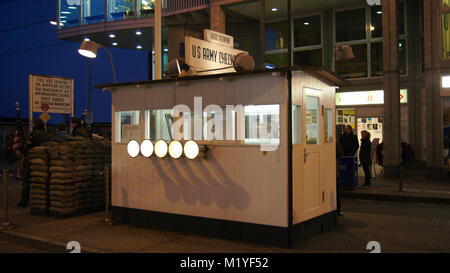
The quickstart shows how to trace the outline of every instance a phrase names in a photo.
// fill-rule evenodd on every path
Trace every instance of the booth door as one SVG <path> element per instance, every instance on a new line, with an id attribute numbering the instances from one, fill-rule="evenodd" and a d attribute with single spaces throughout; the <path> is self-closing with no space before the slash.
<path id="1" fill-rule="evenodd" d="M 305 104 L 304 117 L 306 128 L 304 152 L 304 188 L 305 192 L 304 196 L 305 214 L 306 217 L 313 217 L 320 213 L 323 202 L 321 179 L 321 170 L 320 168 L 323 155 L 321 153 L 322 144 L 321 143 L 321 119 L 320 94 L 315 90 L 304 88 L 304 100 Z"/>

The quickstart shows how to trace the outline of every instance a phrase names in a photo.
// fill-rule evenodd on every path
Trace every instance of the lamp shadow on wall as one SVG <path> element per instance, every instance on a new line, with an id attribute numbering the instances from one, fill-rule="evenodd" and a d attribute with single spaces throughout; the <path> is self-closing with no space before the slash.
<path id="1" fill-rule="evenodd" d="M 220 164 L 211 153 L 206 160 L 199 161 L 181 160 L 174 160 L 169 158 L 159 159 L 153 159 L 154 164 L 157 171 L 164 184 L 167 199 L 173 202 L 177 202 L 181 197 L 187 204 L 194 204 L 197 200 L 203 205 L 210 205 L 213 201 L 219 207 L 224 209 L 233 206 L 240 210 L 248 208 L 250 204 L 250 197 L 248 193 L 228 176 Z M 165 169 L 170 171 L 172 177 L 176 177 L 176 181 L 167 175 Z M 193 169 L 197 167 L 198 173 L 203 176 L 201 178 Z M 218 179 L 212 174 L 211 169 L 214 171 Z M 162 164 L 166 165 L 163 168 Z"/>

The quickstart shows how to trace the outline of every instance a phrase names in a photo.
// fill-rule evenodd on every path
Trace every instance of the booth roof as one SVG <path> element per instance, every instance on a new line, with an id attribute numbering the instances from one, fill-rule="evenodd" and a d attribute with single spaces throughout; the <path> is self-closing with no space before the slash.
<path id="1" fill-rule="evenodd" d="M 297 66 L 293 67 L 285 67 L 273 69 L 256 70 L 252 71 L 244 72 L 227 73 L 219 74 L 196 76 L 177 77 L 177 78 L 157 80 L 151 80 L 130 82 L 116 83 L 108 83 L 96 85 L 93 87 L 98 89 L 106 90 L 110 87 L 128 86 L 135 85 L 145 85 L 159 83 L 176 82 L 193 80 L 215 78 L 232 77 L 256 74 L 267 73 L 273 73 L 275 72 L 286 73 L 290 71 L 303 71 L 308 74 L 327 84 L 331 86 L 335 86 L 340 87 L 348 85 L 347 81 L 336 74 L 322 67 L 304 67 Z"/>

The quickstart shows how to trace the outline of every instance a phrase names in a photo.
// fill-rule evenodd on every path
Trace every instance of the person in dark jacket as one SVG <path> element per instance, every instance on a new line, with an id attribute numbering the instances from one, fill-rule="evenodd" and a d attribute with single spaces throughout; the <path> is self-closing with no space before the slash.
<path id="1" fill-rule="evenodd" d="M 364 185 L 366 186 L 370 186 L 371 182 L 371 167 L 372 163 L 371 152 L 371 147 L 370 134 L 368 131 L 364 130 L 362 131 L 361 132 L 361 146 L 359 154 L 359 158 L 365 174 L 365 181 Z"/>
<path id="2" fill-rule="evenodd" d="M 72 119 L 71 117 L 72 129 L 72 136 L 75 137 L 80 136 L 86 138 L 90 137 L 89 136 L 87 129 L 81 125 L 81 120 L 78 118 L 73 117 Z"/>
<path id="3" fill-rule="evenodd" d="M 28 206 L 30 186 L 30 178 L 31 174 L 29 154 L 28 151 L 34 147 L 39 146 L 46 141 L 50 140 L 50 136 L 46 133 L 43 121 L 40 119 L 36 119 L 32 122 L 34 123 L 34 127 L 32 131 L 29 136 L 28 140 L 24 148 L 23 153 L 25 157 L 23 169 L 23 175 L 22 190 L 21 199 L 17 205 L 19 207 L 26 207 Z"/>
<path id="4" fill-rule="evenodd" d="M 357 151 L 359 147 L 357 136 L 353 134 L 352 128 L 349 124 L 344 127 L 344 134 L 341 136 L 339 141 L 341 145 L 344 152 L 344 156 L 354 156 Z"/>

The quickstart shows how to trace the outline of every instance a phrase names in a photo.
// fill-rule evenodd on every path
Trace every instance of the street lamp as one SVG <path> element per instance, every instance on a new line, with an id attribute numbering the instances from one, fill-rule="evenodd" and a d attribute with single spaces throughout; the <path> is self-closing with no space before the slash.
<path id="1" fill-rule="evenodd" d="M 78 53 L 83 56 L 90 58 L 96 58 L 97 56 L 97 51 L 99 48 L 103 48 L 110 56 L 111 64 L 113 73 L 114 81 L 117 84 L 117 80 L 114 66 L 113 59 L 111 52 L 108 50 L 104 46 L 99 44 L 92 41 L 83 41 L 79 49 L 78 48 Z"/>

